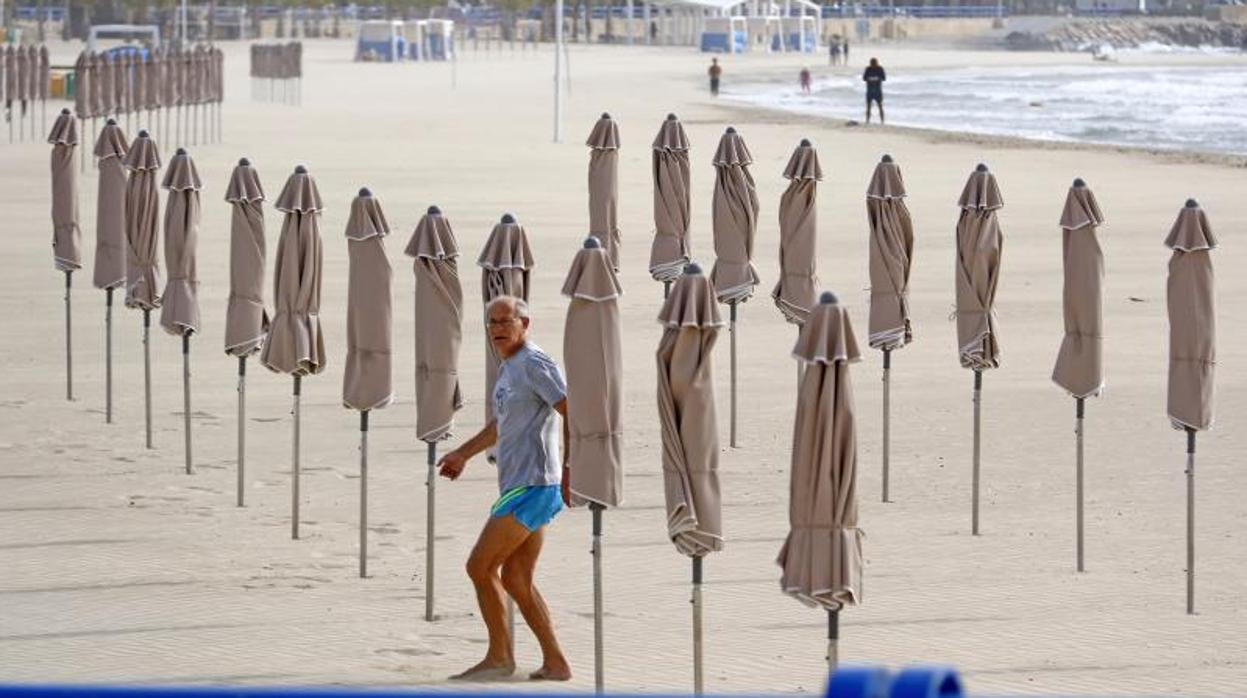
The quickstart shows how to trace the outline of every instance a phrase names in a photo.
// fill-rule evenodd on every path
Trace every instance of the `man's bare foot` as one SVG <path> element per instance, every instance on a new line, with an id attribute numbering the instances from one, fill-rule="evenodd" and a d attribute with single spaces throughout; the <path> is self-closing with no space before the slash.
<path id="1" fill-rule="evenodd" d="M 544 665 L 540 668 L 529 675 L 529 679 L 533 681 L 568 681 L 573 677 L 569 666 L 564 662 L 553 666 Z"/>
<path id="2" fill-rule="evenodd" d="M 512 675 L 516 669 L 513 661 L 499 661 L 486 658 L 476 665 L 458 674 L 451 676 L 449 680 L 470 681 L 493 681 L 503 679 Z"/>

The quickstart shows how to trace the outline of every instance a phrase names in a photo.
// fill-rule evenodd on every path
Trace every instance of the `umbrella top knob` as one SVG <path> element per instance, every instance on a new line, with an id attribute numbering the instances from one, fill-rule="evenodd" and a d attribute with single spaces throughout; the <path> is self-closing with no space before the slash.
<path id="1" fill-rule="evenodd" d="M 1188 198 L 1185 203 L 1185 208 L 1198 208 L 1199 204 L 1197 200 L 1193 198 Z"/>
<path id="2" fill-rule="evenodd" d="M 294 170 L 294 174 L 307 174 L 307 168 L 303 165 L 297 165 Z"/>
<path id="3" fill-rule="evenodd" d="M 116 126 L 117 124 L 116 120 L 115 119 L 110 117 L 105 124 L 111 126 Z"/>
<path id="4" fill-rule="evenodd" d="M 365 187 L 361 187 L 358 193 L 358 196 L 363 197 L 371 197 L 372 193 L 369 188 Z"/>
<path id="5" fill-rule="evenodd" d="M 238 161 L 238 165 L 244 167 L 250 167 L 251 163 L 248 158 L 243 157 Z"/>
<path id="6" fill-rule="evenodd" d="M 180 147 L 175 150 L 175 155 L 180 156 L 185 156 L 187 153 L 185 149 L 181 147 Z"/>
<path id="7" fill-rule="evenodd" d="M 729 126 L 725 129 L 725 133 L 729 134 L 733 134 L 737 133 L 737 132 L 734 126 Z"/>
<path id="8" fill-rule="evenodd" d="M 666 118 L 667 121 L 674 121 L 678 120 L 678 117 L 673 113 L 669 113 Z"/>
<path id="9" fill-rule="evenodd" d="M 1073 181 L 1072 186 L 1076 188 L 1082 188 L 1086 187 L 1085 181 L 1081 178 L 1075 178 Z"/>
<path id="10" fill-rule="evenodd" d="M 986 173 L 990 170 L 987 165 L 983 163 L 979 163 L 974 170 L 979 173 Z"/>
<path id="11" fill-rule="evenodd" d="M 890 164 L 894 162 L 893 157 L 889 154 L 884 154 L 881 158 L 881 162 Z"/>
<path id="12" fill-rule="evenodd" d="M 696 262 L 690 262 L 684 266 L 683 273 L 686 275 L 701 275 L 703 272 L 702 267 Z"/>
<path id="13" fill-rule="evenodd" d="M 427 215 L 441 215 L 441 211 L 439 207 L 435 205 L 430 205 L 427 210 Z"/>
<path id="14" fill-rule="evenodd" d="M 838 297 L 831 291 L 823 291 L 820 296 L 819 301 L 820 304 L 838 304 Z"/>
<path id="15" fill-rule="evenodd" d="M 140 130 L 138 134 L 139 139 L 140 138 L 148 138 L 149 136 L 148 132 L 145 130 Z"/>
<path id="16" fill-rule="evenodd" d="M 599 240 L 591 235 L 585 239 L 583 245 L 583 249 L 601 249 L 601 244 Z"/>
<path id="17" fill-rule="evenodd" d="M 612 118 L 610 114 L 608 112 L 604 112 L 600 115 L 602 119 L 610 120 Z"/>
<path id="18" fill-rule="evenodd" d="M 501 217 L 500 222 L 503 224 L 512 224 L 516 223 L 515 217 L 510 213 L 504 213 Z"/>
<path id="19" fill-rule="evenodd" d="M 70 115 L 71 111 L 67 108 L 63 108 L 60 113 L 61 115 L 66 116 Z"/>
<path id="20" fill-rule="evenodd" d="M 800 147 L 812 147 L 811 141 L 807 138 L 802 138 L 799 144 Z"/>

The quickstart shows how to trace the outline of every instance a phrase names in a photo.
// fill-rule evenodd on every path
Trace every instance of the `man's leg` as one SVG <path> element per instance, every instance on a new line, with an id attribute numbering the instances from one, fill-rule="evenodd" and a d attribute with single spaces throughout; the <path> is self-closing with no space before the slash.
<path id="1" fill-rule="evenodd" d="M 870 123 L 872 108 L 872 101 L 867 97 L 866 104 L 866 114 L 865 123 L 868 124 Z"/>
<path id="2" fill-rule="evenodd" d="M 488 519 L 466 564 L 467 572 L 475 588 L 481 613 L 488 630 L 489 645 L 485 659 L 473 667 L 452 678 L 473 679 L 496 678 L 512 674 L 515 666 L 508 634 L 502 583 L 498 572 L 506 559 L 529 538 L 530 532 L 509 515 L 502 517 L 492 517 Z"/>
<path id="3" fill-rule="evenodd" d="M 544 540 L 544 526 L 531 534 L 504 562 L 501 573 L 502 582 L 507 592 L 515 601 L 528 625 L 538 640 L 543 654 L 543 665 L 529 678 L 549 680 L 567 680 L 571 678 L 570 668 L 557 642 L 548 608 L 533 581 L 536 566 Z"/>
<path id="4" fill-rule="evenodd" d="M 885 122 L 884 108 L 882 100 L 878 100 L 878 105 L 880 124 L 884 124 Z"/>

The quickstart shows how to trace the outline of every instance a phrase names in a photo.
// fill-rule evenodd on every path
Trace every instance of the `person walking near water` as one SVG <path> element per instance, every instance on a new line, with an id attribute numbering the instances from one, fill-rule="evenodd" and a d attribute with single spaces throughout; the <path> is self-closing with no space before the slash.
<path id="1" fill-rule="evenodd" d="M 712 63 L 708 70 L 711 95 L 717 97 L 719 92 L 720 80 L 722 69 L 718 63 L 716 58 L 712 58 Z"/>
<path id="2" fill-rule="evenodd" d="M 803 67 L 799 75 L 799 82 L 803 94 L 810 94 L 811 88 L 811 75 L 808 67 Z"/>
<path id="3" fill-rule="evenodd" d="M 568 441 L 566 385 L 558 365 L 536 345 L 527 341 L 529 318 L 527 303 L 518 297 L 500 296 L 489 303 L 486 312 L 490 345 L 502 361 L 493 394 L 494 418 L 477 434 L 443 457 L 438 465 L 441 476 L 457 481 L 472 457 L 496 445 L 497 476 L 500 492 L 466 564 L 488 632 L 488 648 L 484 660 L 452 678 L 463 680 L 496 680 L 512 675 L 516 667 L 509 635 L 503 593 L 510 595 L 539 642 L 544 664 L 528 677 L 533 680 L 569 680 L 572 673 L 555 636 L 548 607 L 534 584 L 534 571 L 542 548 L 546 527 L 562 509 L 568 498 L 566 462 L 560 458 L 557 414 L 563 417 L 563 442 Z"/>
<path id="4" fill-rule="evenodd" d="M 870 124 L 872 102 L 878 105 L 879 119 L 881 124 L 885 123 L 882 84 L 886 79 L 886 73 L 876 58 L 871 57 L 868 67 L 864 71 L 862 79 L 866 84 L 866 123 Z"/>
<path id="5" fill-rule="evenodd" d="M 840 63 L 841 50 L 841 46 L 839 37 L 834 37 L 829 43 L 829 61 L 831 66 L 836 66 Z"/>

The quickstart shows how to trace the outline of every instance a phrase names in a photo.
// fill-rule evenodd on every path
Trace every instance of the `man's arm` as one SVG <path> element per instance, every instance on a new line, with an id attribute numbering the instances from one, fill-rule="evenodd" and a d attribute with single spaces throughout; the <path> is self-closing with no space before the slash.
<path id="1" fill-rule="evenodd" d="M 497 435 L 496 420 L 491 420 L 482 430 L 458 447 L 441 458 L 438 465 L 440 476 L 453 480 L 457 479 L 465 468 L 470 459 L 496 443 Z"/>
<path id="2" fill-rule="evenodd" d="M 553 405 L 553 409 L 561 416 L 562 426 L 562 467 L 561 492 L 564 503 L 570 507 L 570 471 L 568 465 L 570 454 L 570 431 L 566 397 Z"/>

